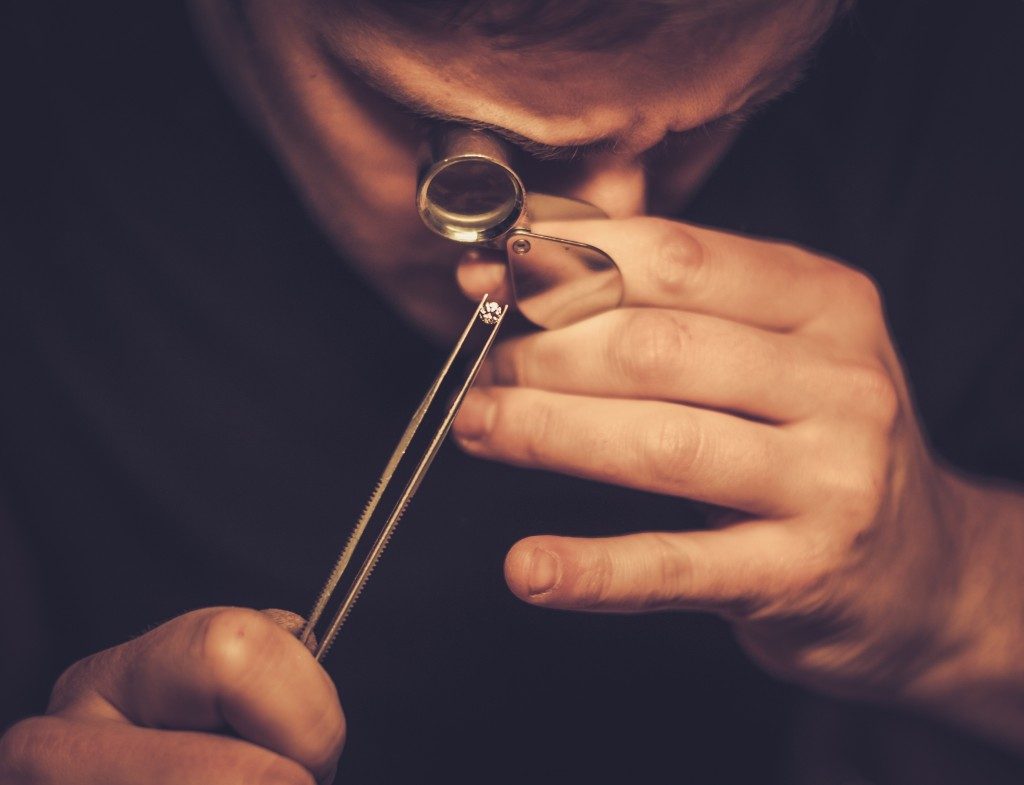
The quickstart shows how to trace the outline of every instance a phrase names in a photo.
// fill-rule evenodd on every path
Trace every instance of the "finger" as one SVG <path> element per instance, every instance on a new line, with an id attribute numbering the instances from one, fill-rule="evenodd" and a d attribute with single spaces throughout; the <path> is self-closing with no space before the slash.
<path id="1" fill-rule="evenodd" d="M 835 397 L 835 365 L 818 352 L 811 352 L 799 337 L 780 334 L 710 316 L 659 308 L 632 308 L 606 312 L 564 328 L 511 339 L 495 346 L 488 357 L 493 384 L 522 386 L 592 396 L 634 398 L 680 402 L 734 412 L 776 422 L 789 422 L 806 416 L 821 401 Z"/>
<path id="2" fill-rule="evenodd" d="M 718 531 L 696 532 L 648 532 L 608 538 L 575 538 L 544 535 L 526 538 L 512 547 L 505 561 L 506 580 L 513 593 L 525 601 L 554 608 L 578 610 L 628 612 L 673 609 L 711 610 L 735 616 L 749 617 L 776 603 L 788 590 L 787 586 L 804 573 L 809 550 L 797 532 L 780 523 L 758 521 L 741 523 Z"/>
<path id="3" fill-rule="evenodd" d="M 456 275 L 457 281 L 464 294 L 475 301 L 486 294 L 491 298 L 499 302 L 510 302 L 511 292 L 507 275 L 507 267 L 504 255 L 485 249 L 470 249 L 463 254 L 458 263 Z"/>
<path id="4" fill-rule="evenodd" d="M 214 785 L 315 785 L 313 776 L 296 762 L 251 743 L 236 739 L 197 732 L 156 730 L 108 721 L 81 722 L 58 717 L 39 717 L 22 722 L 10 729 L 0 742 L 0 782 L 12 785 L 191 785 L 198 783 Z"/>
<path id="5" fill-rule="evenodd" d="M 276 624 L 295 636 L 299 636 L 304 629 L 306 622 L 305 618 L 298 614 L 291 611 L 273 608 L 260 611 L 269 618 Z M 312 653 L 316 652 L 317 644 L 316 634 L 311 632 L 309 637 L 304 644 L 307 649 Z"/>
<path id="6" fill-rule="evenodd" d="M 242 737 L 298 762 L 321 778 L 335 765 L 344 741 L 344 719 L 333 682 L 299 641 L 260 612 L 237 608 L 214 608 L 186 614 L 129 643 L 91 657 L 70 669 L 57 685 L 52 709 L 73 716 L 80 712 L 95 717 L 98 710 L 88 697 L 97 696 L 131 723 L 151 727 L 210 730 L 229 726 Z"/>
<path id="7" fill-rule="evenodd" d="M 603 249 L 619 264 L 624 280 L 624 305 L 665 307 L 699 312 L 778 331 L 797 330 L 813 322 L 832 307 L 873 296 L 873 287 L 867 278 L 842 265 L 791 245 L 761 240 L 657 218 L 639 218 L 544 223 L 533 227 L 536 232 L 589 243 Z"/>
<path id="8" fill-rule="evenodd" d="M 630 401 L 576 396 L 524 388 L 491 387 L 471 390 L 453 427 L 462 447 L 472 454 L 520 465 L 545 469 L 652 492 L 675 495 L 772 517 L 791 514 L 798 509 L 800 476 L 804 473 L 788 434 L 777 428 L 718 412 L 653 401 Z"/>

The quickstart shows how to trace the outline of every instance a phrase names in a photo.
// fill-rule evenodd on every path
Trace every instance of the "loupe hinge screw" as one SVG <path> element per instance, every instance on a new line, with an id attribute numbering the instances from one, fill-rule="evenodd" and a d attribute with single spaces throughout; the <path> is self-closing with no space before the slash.
<path id="1" fill-rule="evenodd" d="M 531 245 L 529 241 L 524 239 L 517 239 L 512 244 L 512 251 L 518 255 L 523 255 L 529 252 L 531 248 Z"/>

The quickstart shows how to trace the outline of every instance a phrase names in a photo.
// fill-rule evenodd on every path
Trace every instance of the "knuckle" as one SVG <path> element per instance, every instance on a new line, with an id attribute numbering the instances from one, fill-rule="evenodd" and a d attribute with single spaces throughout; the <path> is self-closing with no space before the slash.
<path id="1" fill-rule="evenodd" d="M 637 309 L 625 312 L 620 329 L 616 332 L 612 349 L 612 363 L 625 377 L 640 382 L 649 382 L 669 376 L 685 353 L 685 344 L 690 336 L 687 327 L 671 313 L 654 309 Z"/>
<path id="2" fill-rule="evenodd" d="M 848 395 L 865 414 L 888 430 L 894 426 L 900 413 L 900 398 L 898 389 L 890 374 L 879 364 L 861 364 L 849 366 L 846 371 L 844 385 Z"/>
<path id="3" fill-rule="evenodd" d="M 657 289 L 669 295 L 684 295 L 698 288 L 705 267 L 706 255 L 704 247 L 694 236 L 678 225 L 659 220 L 655 225 L 656 234 L 652 255 L 649 261 L 652 280 Z"/>
<path id="4" fill-rule="evenodd" d="M 650 537 L 650 555 L 651 563 L 649 573 L 655 580 L 648 583 L 650 587 L 641 599 L 642 606 L 647 609 L 657 609 L 675 606 L 680 600 L 691 596 L 694 583 L 694 561 L 691 554 L 679 548 L 668 538 L 662 534 L 652 533 Z"/>
<path id="5" fill-rule="evenodd" d="M 879 289 L 875 281 L 866 272 L 836 264 L 833 281 L 834 282 L 838 301 L 856 312 L 874 317 L 880 316 L 883 312 L 883 300 Z"/>
<path id="6" fill-rule="evenodd" d="M 682 417 L 665 418 L 640 437 L 638 463 L 643 476 L 647 477 L 660 487 L 677 485 L 682 477 L 694 473 L 705 460 L 708 447 L 704 434 L 691 419 Z"/>
<path id="7" fill-rule="evenodd" d="M 119 673 L 124 666 L 126 646 L 121 645 L 93 654 L 73 663 L 59 677 L 52 688 L 47 708 L 48 713 L 54 713 L 66 710 L 77 704 L 87 703 L 94 699 L 113 674 Z"/>
<path id="8" fill-rule="evenodd" d="M 881 293 L 876 283 L 867 273 L 857 270 L 851 270 L 850 279 L 851 294 L 855 302 L 865 309 L 873 313 L 881 313 L 883 304 Z"/>
<path id="9" fill-rule="evenodd" d="M 85 672 L 89 670 L 90 658 L 77 661 L 70 666 L 58 677 L 51 690 L 48 707 L 49 711 L 57 711 L 73 703 L 81 691 L 81 686 L 87 679 Z"/>
<path id="10" fill-rule="evenodd" d="M 57 722 L 43 717 L 33 717 L 17 723 L 8 729 L 0 738 L 0 776 L 0 782 L 21 781 L 33 782 L 42 780 L 42 767 L 46 759 L 65 742 Z"/>
<path id="11" fill-rule="evenodd" d="M 268 651 L 268 644 L 275 628 L 272 622 L 257 611 L 241 608 L 223 608 L 213 612 L 203 618 L 197 633 L 195 654 L 216 682 L 222 684 L 236 684 L 247 676 Z"/>
<path id="12" fill-rule="evenodd" d="M 610 553 L 606 548 L 598 547 L 589 556 L 586 562 L 578 572 L 573 587 L 574 602 L 575 606 L 584 609 L 601 607 L 608 598 L 613 578 L 614 564 Z"/>
<path id="13" fill-rule="evenodd" d="M 621 610 L 655 610 L 676 607 L 692 593 L 694 569 L 693 559 L 674 544 L 668 536 L 660 533 L 637 534 L 634 545 L 624 551 L 598 546 L 579 570 L 572 589 L 575 607 L 586 609 L 610 607 Z"/>
<path id="14" fill-rule="evenodd" d="M 523 439 L 521 448 L 523 459 L 531 464 L 548 465 L 551 460 L 552 445 L 558 444 L 559 421 L 556 411 L 549 403 L 537 401 L 530 407 L 529 414 L 518 423 L 509 423 L 511 431 L 522 429 Z"/>

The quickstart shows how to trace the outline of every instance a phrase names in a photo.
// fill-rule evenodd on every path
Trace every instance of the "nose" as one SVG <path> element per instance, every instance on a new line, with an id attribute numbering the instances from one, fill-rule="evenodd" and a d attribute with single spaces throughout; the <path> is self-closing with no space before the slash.
<path id="1" fill-rule="evenodd" d="M 647 174 L 641 161 L 637 159 L 608 155 L 582 161 L 578 164 L 582 169 L 567 195 L 590 203 L 600 208 L 612 218 L 625 218 L 645 214 L 647 207 Z"/>

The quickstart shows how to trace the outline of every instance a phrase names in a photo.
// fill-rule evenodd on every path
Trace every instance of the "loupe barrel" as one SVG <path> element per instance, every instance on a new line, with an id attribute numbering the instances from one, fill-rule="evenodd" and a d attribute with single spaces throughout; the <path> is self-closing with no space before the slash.
<path id="1" fill-rule="evenodd" d="M 470 128 L 454 126 L 439 132 L 432 146 L 432 162 L 421 177 L 417 194 L 417 204 L 421 217 L 429 228 L 446 238 L 465 243 L 485 243 L 499 239 L 518 224 L 525 211 L 525 190 L 522 182 L 510 166 L 508 147 L 492 134 Z"/>

